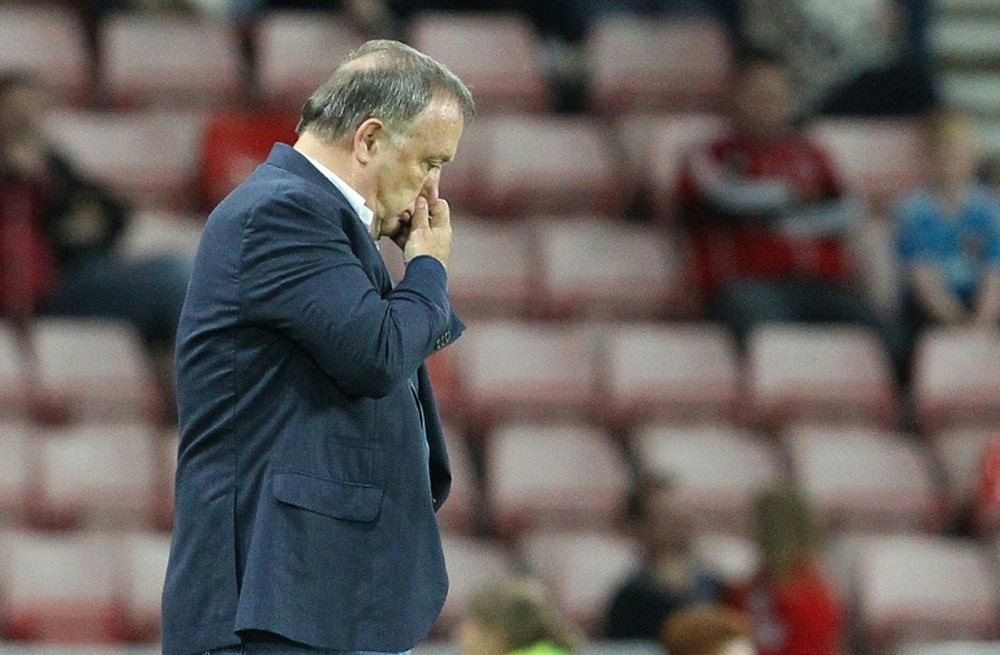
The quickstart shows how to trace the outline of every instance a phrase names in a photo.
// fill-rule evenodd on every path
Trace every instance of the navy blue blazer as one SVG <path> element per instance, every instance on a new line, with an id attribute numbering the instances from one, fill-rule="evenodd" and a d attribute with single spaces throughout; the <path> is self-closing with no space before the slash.
<path id="1" fill-rule="evenodd" d="M 397 652 L 409 649 L 425 637 L 445 600 L 447 579 L 434 512 L 448 495 L 451 472 L 424 359 L 459 336 L 463 326 L 449 307 L 444 266 L 429 256 L 413 258 L 395 289 L 370 234 L 342 195 L 302 155 L 279 143 L 265 162 L 212 212 L 206 224 L 180 322 L 176 355 L 180 430 L 173 541 L 163 595 L 163 652 L 167 655 L 188 655 L 239 643 L 242 631 L 263 630 L 319 648 Z"/>

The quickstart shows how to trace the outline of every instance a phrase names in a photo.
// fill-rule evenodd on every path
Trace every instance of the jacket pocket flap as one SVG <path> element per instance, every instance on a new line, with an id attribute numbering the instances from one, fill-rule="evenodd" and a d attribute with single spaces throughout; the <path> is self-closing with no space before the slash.
<path id="1" fill-rule="evenodd" d="M 272 481 L 274 497 L 278 500 L 328 517 L 356 521 L 373 521 L 379 516 L 383 493 L 377 486 L 352 484 L 328 480 L 297 473 L 275 473 Z"/>

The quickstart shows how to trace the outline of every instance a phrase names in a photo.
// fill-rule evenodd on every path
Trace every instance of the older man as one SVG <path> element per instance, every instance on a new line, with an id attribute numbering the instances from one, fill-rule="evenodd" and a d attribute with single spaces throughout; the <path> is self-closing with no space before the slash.
<path id="1" fill-rule="evenodd" d="M 424 359 L 458 337 L 463 327 L 449 305 L 445 275 L 452 244 L 448 205 L 438 194 L 441 166 L 453 158 L 474 102 L 462 81 L 430 58 L 397 42 L 372 41 L 353 53 L 304 104 L 295 147 L 276 144 L 268 160 L 216 208 L 208 220 L 181 319 L 177 358 L 181 436 L 178 463 L 174 540 L 163 596 L 165 655 L 205 653 L 405 652 L 425 637 L 445 598 L 448 585 L 434 513 L 449 492 L 449 465 Z M 376 249 L 376 238 L 387 236 L 403 249 L 407 272 L 394 287 Z"/>

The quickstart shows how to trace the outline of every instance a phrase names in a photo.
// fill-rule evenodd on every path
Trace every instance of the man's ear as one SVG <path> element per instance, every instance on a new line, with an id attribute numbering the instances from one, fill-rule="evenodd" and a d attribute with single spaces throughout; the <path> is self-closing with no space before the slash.
<path id="1" fill-rule="evenodd" d="M 354 136 L 353 149 L 355 157 L 360 163 L 367 164 L 375 157 L 385 140 L 386 132 L 384 124 L 378 118 L 368 118 L 357 129 Z"/>

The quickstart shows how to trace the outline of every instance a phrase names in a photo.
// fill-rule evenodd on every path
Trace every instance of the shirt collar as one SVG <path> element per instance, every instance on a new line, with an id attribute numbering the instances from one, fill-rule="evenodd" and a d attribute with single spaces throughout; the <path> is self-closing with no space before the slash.
<path id="1" fill-rule="evenodd" d="M 370 234 L 374 218 L 374 212 L 366 206 L 364 197 L 328 168 L 315 159 L 306 154 L 299 152 L 343 194 L 360 219 L 364 223 Z"/>

